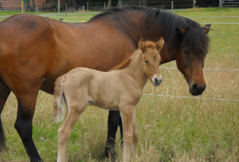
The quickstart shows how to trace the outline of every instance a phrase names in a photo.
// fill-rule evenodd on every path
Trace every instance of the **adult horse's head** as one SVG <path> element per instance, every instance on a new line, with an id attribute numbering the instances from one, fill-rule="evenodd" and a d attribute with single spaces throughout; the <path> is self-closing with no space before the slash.
<path id="1" fill-rule="evenodd" d="M 184 76 L 189 86 L 189 90 L 192 95 L 198 95 L 202 94 L 206 87 L 203 72 L 204 60 L 206 56 L 208 49 L 209 43 L 209 39 L 207 35 L 210 29 L 210 24 L 206 25 L 202 28 L 198 23 L 192 20 L 174 14 L 169 12 L 160 10 L 153 8 L 154 9 L 149 9 L 146 15 L 145 24 L 146 28 L 144 28 L 146 37 L 146 39 L 157 40 L 158 37 L 163 36 L 165 40 L 165 45 L 161 52 L 161 56 L 163 61 L 162 64 L 176 59 L 178 69 Z M 151 38 L 154 37 L 154 39 Z"/>
<path id="2" fill-rule="evenodd" d="M 181 40 L 181 44 L 177 54 L 176 57 L 177 66 L 180 71 L 184 76 L 189 86 L 189 90 L 191 94 L 195 96 L 197 95 L 201 95 L 205 89 L 206 88 L 206 84 L 204 78 L 203 72 L 204 62 L 208 49 L 208 45 L 209 41 L 208 37 L 205 35 L 209 32 L 210 28 L 210 25 L 205 25 L 202 29 L 198 29 L 198 26 L 194 26 L 192 25 L 187 29 L 182 29 L 176 28 L 177 34 L 180 40 Z"/>

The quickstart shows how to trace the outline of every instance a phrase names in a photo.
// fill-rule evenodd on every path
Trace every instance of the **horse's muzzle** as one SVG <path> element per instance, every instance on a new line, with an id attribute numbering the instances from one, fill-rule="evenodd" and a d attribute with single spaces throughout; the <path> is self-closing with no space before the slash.
<path id="1" fill-rule="evenodd" d="M 204 91 L 206 89 L 206 85 L 202 86 L 200 86 L 196 83 L 192 85 L 189 90 L 191 95 L 196 96 L 201 95 Z"/>

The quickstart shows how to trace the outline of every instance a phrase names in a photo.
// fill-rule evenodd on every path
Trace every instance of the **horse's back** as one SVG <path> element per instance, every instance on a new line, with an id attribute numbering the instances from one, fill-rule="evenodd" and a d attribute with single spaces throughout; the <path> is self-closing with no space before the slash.
<path id="1" fill-rule="evenodd" d="M 53 93 L 55 79 L 76 67 L 86 67 L 103 71 L 106 71 L 118 64 L 132 53 L 135 48 L 134 43 L 119 31 L 107 25 L 100 22 L 92 22 L 80 24 L 73 24 L 63 23 L 55 20 L 27 14 L 11 16 L 0 23 L 0 75 L 1 79 L 12 88 L 14 92 L 23 90 L 14 90 L 16 85 L 27 84 L 18 88 L 30 91 L 33 88 L 32 85 L 49 93 Z"/>
<path id="2" fill-rule="evenodd" d="M 15 15 L 8 18 L 4 20 L 0 23 L 0 43 L 2 43 L 6 42 L 5 45 L 8 43 L 14 42 L 14 44 L 11 44 L 11 47 L 23 45 L 21 44 L 25 43 L 32 43 L 31 45 L 38 42 L 32 42 L 30 41 L 39 40 L 44 39 L 44 41 L 49 41 L 49 39 L 51 35 L 52 30 L 47 22 L 42 17 L 26 14 L 21 14 L 19 15 Z"/>

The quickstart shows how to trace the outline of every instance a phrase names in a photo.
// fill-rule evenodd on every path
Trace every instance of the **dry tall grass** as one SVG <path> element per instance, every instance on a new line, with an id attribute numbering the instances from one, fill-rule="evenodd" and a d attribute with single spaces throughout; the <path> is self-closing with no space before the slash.
<path id="1" fill-rule="evenodd" d="M 137 119 L 139 130 L 138 156 L 133 158 L 135 162 L 155 161 L 192 162 L 217 161 L 239 161 L 239 102 L 206 100 L 164 97 L 150 96 L 143 96 L 137 107 Z M 89 106 L 79 119 L 71 134 L 70 140 L 68 146 L 69 161 L 76 162 L 84 162 L 107 161 L 102 158 L 104 145 L 106 140 L 108 111 Z M 212 29 L 209 34 L 211 41 L 210 51 L 207 56 L 205 64 L 205 68 L 232 68 L 239 69 L 239 36 L 238 25 L 212 25 Z M 40 154 L 44 161 L 51 162 L 56 160 L 57 152 L 57 131 L 61 124 L 53 123 L 52 112 L 53 114 L 52 96 L 40 91 L 38 99 L 36 110 L 33 123 L 34 123 L 33 138 Z M 24 162 L 28 160 L 26 153 L 18 135 L 14 128 L 14 123 L 16 118 L 17 104 L 15 97 L 11 94 L 4 108 L 2 115 L 2 119 L 7 139 L 8 151 L 0 155 L 0 161 Z M 207 88 L 202 97 L 212 98 L 239 99 L 239 71 L 204 71 L 207 84 Z M 163 81 L 161 86 L 157 88 L 148 83 L 143 92 L 147 93 L 168 95 L 189 96 L 188 86 L 182 75 L 176 70 L 162 70 Z M 117 138 L 117 146 L 118 161 L 122 160 L 122 150 L 120 144 L 119 132 Z M 190 16 L 199 14 L 195 11 L 178 12 L 178 14 Z M 175 62 L 166 64 L 161 67 L 175 67 Z M 206 16 L 212 12 L 204 11 L 200 10 L 200 14 Z M 216 19 L 212 20 L 222 22 L 226 19 Z M 199 22 L 204 22 L 209 19 L 200 19 Z M 239 22 L 238 17 L 233 20 Z M 232 16 L 236 10 L 230 13 Z M 228 11 L 224 14 L 229 15 Z"/>

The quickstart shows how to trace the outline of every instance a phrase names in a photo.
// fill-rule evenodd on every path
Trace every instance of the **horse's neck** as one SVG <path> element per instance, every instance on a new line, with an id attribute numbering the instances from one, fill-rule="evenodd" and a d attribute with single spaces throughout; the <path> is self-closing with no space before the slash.
<path id="1" fill-rule="evenodd" d="M 144 38 L 145 40 L 149 40 L 157 42 L 162 36 L 164 39 L 164 45 L 160 52 L 161 58 L 162 59 L 161 64 L 166 63 L 177 59 L 176 58 L 177 51 L 173 50 L 176 48 L 172 48 L 172 44 L 170 42 L 170 34 L 165 34 L 168 32 L 165 30 L 169 30 L 171 27 L 171 25 L 168 25 L 167 28 L 165 28 L 155 21 L 154 20 L 158 18 L 151 19 L 151 21 L 149 22 L 140 22 L 142 21 L 142 17 L 145 17 L 141 15 L 138 16 L 141 16 L 141 19 L 135 19 L 135 21 L 133 25 L 132 23 L 132 26 L 136 26 L 134 24 L 139 24 L 137 29 L 138 31 L 138 33 L 134 33 L 138 35 L 138 39 L 135 35 L 136 40 L 134 40 L 134 42 L 138 42 L 139 39 Z M 158 16 L 164 16 L 159 14 Z M 176 32 L 176 29 L 175 30 Z"/>
<path id="2" fill-rule="evenodd" d="M 136 13 L 132 13 L 136 15 L 132 16 L 125 16 L 131 18 L 127 19 L 127 22 L 125 23 L 129 25 L 125 26 L 124 26 L 128 36 L 132 39 L 136 46 L 137 46 L 138 41 L 142 38 L 146 39 L 144 40 L 149 40 L 157 42 L 163 35 L 164 39 L 164 42 L 165 40 L 164 46 L 160 53 L 162 61 L 161 64 L 166 63 L 171 61 L 176 60 L 176 51 L 173 51 L 170 47 L 170 45 L 168 41 L 170 39 L 167 39 L 168 35 L 165 35 L 166 31 L 164 31 L 158 27 L 158 24 L 153 24 L 155 23 L 152 19 L 152 22 L 148 24 L 146 24 L 143 22 L 142 21 L 142 17 L 144 17 L 145 12 L 140 12 Z"/>
<path id="3" fill-rule="evenodd" d="M 142 89 L 143 89 L 143 88 L 147 82 L 148 78 L 146 74 L 145 75 L 142 60 L 141 51 L 138 50 L 131 56 L 132 58 L 129 64 L 126 68 L 122 69 L 123 71 L 132 76 L 132 77 L 139 85 Z"/>
<path id="4" fill-rule="evenodd" d="M 145 11 L 141 10 L 143 11 L 127 12 L 123 13 L 125 14 L 121 14 L 117 15 L 117 20 L 119 21 L 109 21 L 109 18 L 105 17 L 101 17 L 103 18 L 98 20 L 101 20 L 96 22 L 99 23 L 105 22 L 103 24 L 112 28 L 110 29 L 118 28 L 117 32 L 118 31 L 119 31 L 123 33 L 122 35 L 128 36 L 128 40 L 132 40 L 132 41 L 134 45 L 137 49 L 138 41 L 142 38 L 146 39 L 144 40 L 158 41 L 163 35 L 165 43 L 163 48 L 160 53 L 162 60 L 161 64 L 162 63 L 164 63 L 172 61 L 176 59 L 176 53 L 170 48 L 168 40 L 170 39 L 165 38 L 169 35 L 165 35 L 166 31 L 156 24 L 153 18 L 149 23 L 144 22 L 145 15 Z M 170 26 L 167 27 L 170 28 Z"/>

